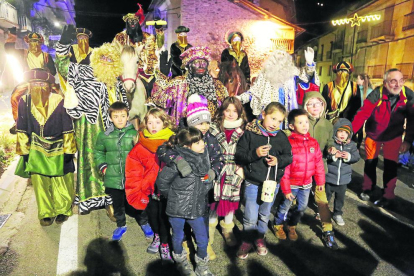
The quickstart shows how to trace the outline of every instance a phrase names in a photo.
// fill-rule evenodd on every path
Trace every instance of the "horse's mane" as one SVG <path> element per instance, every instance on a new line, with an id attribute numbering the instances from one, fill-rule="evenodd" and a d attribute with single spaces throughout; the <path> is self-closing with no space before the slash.
<path id="1" fill-rule="evenodd" d="M 232 61 L 224 61 L 226 62 L 221 62 L 219 67 L 220 69 L 219 75 L 218 77 L 221 82 L 225 85 L 227 83 L 230 76 L 239 75 L 240 77 L 240 90 L 241 92 L 245 92 L 247 88 L 247 84 L 246 79 L 242 71 L 238 65 Z"/>
<path id="2" fill-rule="evenodd" d="M 133 46 L 125 45 L 121 53 L 121 61 L 123 65 L 123 72 L 125 76 L 127 75 L 131 75 L 135 76 L 137 72 L 138 63 L 137 65 L 138 57 Z"/>

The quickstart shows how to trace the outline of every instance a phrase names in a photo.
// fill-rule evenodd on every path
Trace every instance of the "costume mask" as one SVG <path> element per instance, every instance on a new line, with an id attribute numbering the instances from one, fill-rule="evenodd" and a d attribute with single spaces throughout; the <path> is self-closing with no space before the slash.
<path id="1" fill-rule="evenodd" d="M 145 49 L 148 50 L 154 50 L 155 48 L 155 37 L 152 35 L 151 35 L 147 37 L 145 43 Z"/>
<path id="2" fill-rule="evenodd" d="M 45 82 L 39 82 L 31 82 L 30 85 L 30 92 L 33 103 L 40 113 L 45 117 L 47 116 L 47 108 L 46 104 L 49 98 L 51 93 L 51 89 L 49 83 Z"/>
<path id="3" fill-rule="evenodd" d="M 179 46 L 184 47 L 186 47 L 188 45 L 187 38 L 187 33 L 183 32 L 177 35 L 177 41 L 179 45 Z"/>
<path id="4" fill-rule="evenodd" d="M 337 76 L 335 82 L 336 84 L 339 88 L 341 90 L 345 89 L 346 85 L 347 84 L 349 79 L 349 75 L 348 71 L 343 70 L 339 70 L 337 74 Z"/>
<path id="5" fill-rule="evenodd" d="M 241 38 L 238 34 L 234 34 L 231 41 L 231 45 L 233 50 L 238 54 L 240 53 L 241 49 Z"/>
<path id="6" fill-rule="evenodd" d="M 204 59 L 196 59 L 189 64 L 190 70 L 190 74 L 191 74 L 196 77 L 201 77 L 205 75 L 206 75 L 208 67 L 208 61 Z"/>
<path id="7" fill-rule="evenodd" d="M 41 52 L 41 46 L 39 40 L 30 40 L 29 43 L 29 52 L 30 52 L 35 55 L 38 56 Z"/>
<path id="8" fill-rule="evenodd" d="M 82 58 L 84 58 L 88 55 L 89 49 L 89 36 L 84 34 L 81 34 L 77 36 L 77 40 L 78 44 L 79 52 Z"/>

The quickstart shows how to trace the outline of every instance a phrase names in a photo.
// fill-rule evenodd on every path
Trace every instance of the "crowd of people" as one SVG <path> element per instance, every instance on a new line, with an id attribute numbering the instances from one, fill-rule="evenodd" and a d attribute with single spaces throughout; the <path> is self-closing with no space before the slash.
<path id="1" fill-rule="evenodd" d="M 381 147 L 384 155 L 383 196 L 374 203 L 380 207 L 390 204 L 394 198 L 399 154 L 409 150 L 414 138 L 414 92 L 404 85 L 403 74 L 396 68 L 385 72 L 383 84 L 373 90 L 366 74 L 357 75 L 356 82 L 352 81 L 353 66 L 344 60 L 333 68 L 337 78 L 320 89 L 315 66 L 313 49 L 308 48 L 305 53 L 306 65 L 302 68 L 295 67 L 291 55 L 277 49 L 265 63 L 256 79 L 251 76 L 246 52 L 242 50 L 243 35 L 239 32 L 232 32 L 228 38 L 229 47 L 222 52 L 221 63 L 230 62 L 244 82 L 234 88 L 211 69 L 212 57 L 208 47 L 193 47 L 187 41 L 188 27 L 177 27 L 177 41 L 171 45 L 170 59 L 160 40 L 163 36 L 162 20 L 156 21 L 156 36 L 141 31 L 142 13 L 124 15 L 127 30 L 117 34 L 112 42 L 93 49 L 88 45 L 93 33 L 85 28 L 65 27 L 57 47 L 56 69 L 60 84 L 57 89 L 50 60 L 29 62 L 24 84 L 18 86 L 13 93 L 12 101 L 16 115 L 17 153 L 22 156 L 15 174 L 31 178 L 37 200 L 39 221 L 42 226 L 64 223 L 73 212 L 72 206 L 77 204 L 80 214 L 87 214 L 95 209 L 106 208 L 109 218 L 117 224 L 111 239 L 120 240 L 127 230 L 126 215 L 133 216 L 150 243 L 146 251 L 151 254 L 159 253 L 163 263 L 175 263 L 182 275 L 212 275 L 207 263 L 216 258 L 213 246 L 218 224 L 227 246 L 239 246 L 237 257 L 245 260 L 253 249 L 260 255 L 267 255 L 265 236 L 276 195 L 282 193 L 284 198 L 275 209 L 273 229 L 278 240 L 298 240 L 296 228 L 307 207 L 310 195 L 318 207 L 315 218 L 321 222 L 325 247 L 338 250 L 331 220 L 340 226 L 344 226 L 343 209 L 347 186 L 352 180 L 352 164 L 359 160 L 365 125 L 365 168 L 361 199 L 370 200 L 376 184 L 376 168 Z M 30 34 L 26 41 L 31 41 L 28 58 L 32 56 L 45 58 L 34 42 L 41 43 L 41 34 Z M 243 214 L 243 229 L 240 242 L 234 235 L 234 214 L 240 210 Z M 137 55 L 138 69 L 132 77 L 126 76 L 124 69 L 130 59 L 124 58 L 126 53 L 131 57 Z M 188 243 L 194 240 L 197 245 L 195 273 L 189 261 Z M 146 111 L 141 115 L 131 114 L 138 105 Z M 332 196 L 334 200 L 333 213 L 328 207 Z M 141 92 L 144 100 L 133 99 Z M 77 152 L 76 182 L 74 160 Z M 127 81 L 134 82 L 130 88 Z"/>

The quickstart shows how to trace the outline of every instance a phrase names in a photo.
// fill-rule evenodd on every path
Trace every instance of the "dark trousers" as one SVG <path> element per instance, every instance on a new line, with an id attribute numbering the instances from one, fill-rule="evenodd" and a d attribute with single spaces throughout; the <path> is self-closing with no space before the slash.
<path id="1" fill-rule="evenodd" d="M 328 202 L 329 202 L 333 194 L 335 194 L 334 203 L 334 210 L 333 215 L 341 215 L 343 214 L 342 209 L 344 205 L 345 196 L 347 188 L 347 185 L 336 185 L 328 183 L 327 182 L 325 187 L 326 191 L 326 194 Z"/>
<path id="2" fill-rule="evenodd" d="M 146 212 L 141 210 L 137 210 L 127 203 L 126 197 L 125 190 L 116 189 L 110 188 L 105 188 L 105 193 L 111 196 L 113 200 L 114 215 L 116 219 L 117 227 L 122 227 L 126 225 L 126 214 L 134 218 L 140 226 L 148 223 L 148 217 Z"/>
<path id="3" fill-rule="evenodd" d="M 150 197 L 148 205 L 146 211 L 148 215 L 150 225 L 155 234 L 159 234 L 161 243 L 165 244 L 168 243 L 170 230 L 170 226 L 168 221 L 168 217 L 166 214 L 166 207 L 167 203 L 166 199 L 162 198 L 158 201 Z"/>

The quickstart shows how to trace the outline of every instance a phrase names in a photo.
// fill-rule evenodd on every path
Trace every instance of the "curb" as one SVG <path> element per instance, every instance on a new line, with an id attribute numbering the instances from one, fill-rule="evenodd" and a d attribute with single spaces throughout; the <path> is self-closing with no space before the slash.
<path id="1" fill-rule="evenodd" d="M 0 179 L 0 210 L 2 210 L 4 206 L 5 203 L 7 202 L 15 187 L 15 182 L 19 180 L 21 178 L 19 177 L 14 174 L 17 164 L 19 160 L 20 156 L 16 156 L 14 159 L 4 172 Z"/>

